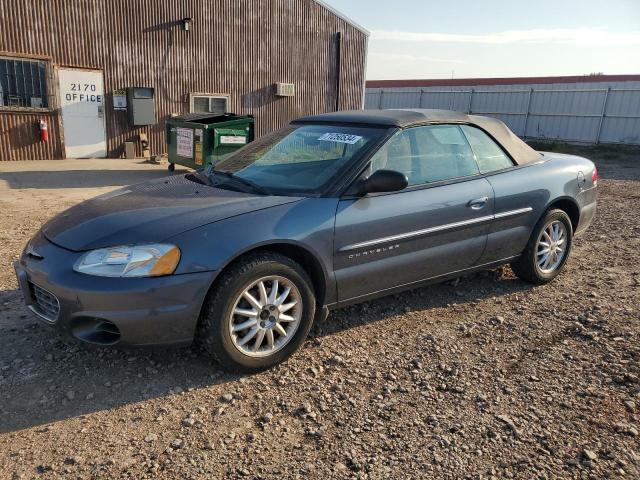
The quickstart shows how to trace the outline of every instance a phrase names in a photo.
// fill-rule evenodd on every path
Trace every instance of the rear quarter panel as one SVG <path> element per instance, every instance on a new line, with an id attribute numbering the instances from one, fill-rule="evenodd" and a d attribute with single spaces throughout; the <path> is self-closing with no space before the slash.
<path id="1" fill-rule="evenodd" d="M 588 185 L 581 188 L 578 182 L 579 171 L 590 181 L 592 171 L 594 167 L 592 162 L 581 157 L 551 153 L 545 153 L 542 161 L 492 175 L 487 177 L 495 191 L 495 214 L 528 207 L 532 209 L 529 214 L 495 220 L 490 230 L 486 250 L 481 263 L 494 261 L 519 255 L 524 249 L 534 227 L 543 214 L 555 201 L 569 199 L 575 202 L 581 211 L 585 211 L 585 205 L 595 201 L 595 189 Z"/>

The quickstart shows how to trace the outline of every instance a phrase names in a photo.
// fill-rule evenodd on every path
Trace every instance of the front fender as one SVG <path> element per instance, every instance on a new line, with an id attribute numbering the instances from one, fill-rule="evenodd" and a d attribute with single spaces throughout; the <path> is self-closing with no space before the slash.
<path id="1" fill-rule="evenodd" d="M 196 228 L 167 239 L 180 247 L 182 256 L 175 274 L 180 274 L 207 271 L 217 271 L 212 280 L 229 264 L 242 255 L 252 250 L 270 245 L 292 245 L 303 249 L 313 255 L 324 272 L 327 297 L 326 301 L 330 303 L 335 295 L 333 275 L 333 243 L 335 216 L 337 205 L 337 199 L 325 198 L 306 198 L 299 202 L 276 206 L 261 210 L 240 215 Z"/>

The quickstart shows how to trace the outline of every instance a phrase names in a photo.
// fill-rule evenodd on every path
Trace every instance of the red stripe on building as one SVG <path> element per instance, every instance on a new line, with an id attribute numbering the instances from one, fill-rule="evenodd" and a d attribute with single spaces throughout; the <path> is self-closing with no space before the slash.
<path id="1" fill-rule="evenodd" d="M 629 75 L 595 75 L 573 76 L 532 77 L 492 78 L 471 78 L 449 79 L 420 79 L 398 80 L 370 80 L 366 82 L 366 88 L 418 87 L 449 86 L 502 85 L 535 84 L 576 83 L 610 82 L 629 81 L 640 81 L 640 74 L 631 74 Z"/>

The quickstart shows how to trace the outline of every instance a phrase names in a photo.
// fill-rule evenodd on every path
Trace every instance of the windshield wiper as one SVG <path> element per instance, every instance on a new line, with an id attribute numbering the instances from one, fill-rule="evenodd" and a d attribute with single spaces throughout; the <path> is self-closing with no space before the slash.
<path id="1" fill-rule="evenodd" d="M 193 182 L 203 185 L 211 185 L 211 180 L 206 176 L 202 175 L 198 172 L 194 172 L 192 173 L 187 173 L 185 176 L 186 179 Z"/>
<path id="2" fill-rule="evenodd" d="M 262 187 L 251 181 L 241 177 L 235 175 L 231 172 L 227 171 L 217 171 L 212 169 L 207 173 L 210 175 L 218 175 L 224 177 L 224 178 L 241 184 L 255 192 L 264 195 L 270 194 Z"/>

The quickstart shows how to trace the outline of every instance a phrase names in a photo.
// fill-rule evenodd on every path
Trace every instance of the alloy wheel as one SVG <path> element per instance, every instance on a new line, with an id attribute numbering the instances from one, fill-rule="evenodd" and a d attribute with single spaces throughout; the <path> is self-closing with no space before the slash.
<path id="1" fill-rule="evenodd" d="M 291 280 L 281 276 L 269 276 L 258 279 L 246 286 L 234 300 L 232 309 L 229 318 L 229 330 L 233 344 L 243 354 L 254 357 L 262 357 L 271 355 L 285 347 L 292 340 L 299 325 L 302 315 L 302 298 L 299 290 Z"/>
<path id="2" fill-rule="evenodd" d="M 542 273 L 547 274 L 554 272 L 562 263 L 566 252 L 567 242 L 567 232 L 565 224 L 561 221 L 555 220 L 545 226 L 539 235 L 536 247 L 536 263 L 537 267 Z"/>

